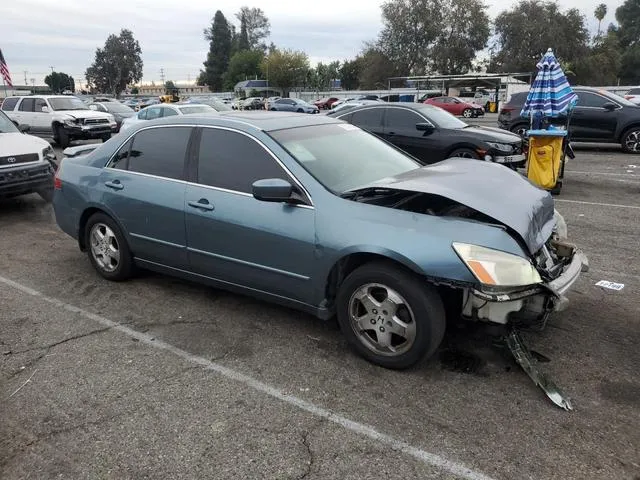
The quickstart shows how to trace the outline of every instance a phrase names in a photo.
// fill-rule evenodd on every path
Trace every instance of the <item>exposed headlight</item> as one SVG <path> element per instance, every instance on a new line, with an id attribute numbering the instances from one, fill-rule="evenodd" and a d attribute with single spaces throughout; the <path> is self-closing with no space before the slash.
<path id="1" fill-rule="evenodd" d="M 68 119 L 63 121 L 63 123 L 68 126 L 74 127 L 78 125 L 78 120 L 76 119 Z"/>
<path id="2" fill-rule="evenodd" d="M 479 282 L 485 285 L 494 286 L 526 286 L 541 283 L 542 279 L 532 263 L 523 257 L 476 245 L 455 242 L 451 245 Z"/>
<path id="3" fill-rule="evenodd" d="M 511 153 L 513 150 L 513 146 L 509 144 L 498 143 L 492 142 L 486 142 L 488 145 L 497 150 L 504 152 Z"/>
<path id="4" fill-rule="evenodd" d="M 42 150 L 42 153 L 43 159 L 51 161 L 52 159 L 53 161 L 57 160 L 56 154 L 51 146 L 48 146 Z"/>

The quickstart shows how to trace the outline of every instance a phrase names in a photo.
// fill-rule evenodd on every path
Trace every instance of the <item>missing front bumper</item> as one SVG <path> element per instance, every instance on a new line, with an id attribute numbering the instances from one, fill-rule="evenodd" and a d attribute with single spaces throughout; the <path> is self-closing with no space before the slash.
<path id="1" fill-rule="evenodd" d="M 500 324 L 504 325 L 511 322 L 520 326 L 527 325 L 544 325 L 550 313 L 564 310 L 568 304 L 565 294 L 577 280 L 582 272 L 588 271 L 589 266 L 587 257 L 580 251 L 576 250 L 573 255 L 571 262 L 565 267 L 561 275 L 554 280 L 544 284 L 537 285 L 520 290 L 505 292 L 492 292 L 475 289 L 465 289 L 463 296 L 463 303 L 462 316 L 476 320 Z"/>

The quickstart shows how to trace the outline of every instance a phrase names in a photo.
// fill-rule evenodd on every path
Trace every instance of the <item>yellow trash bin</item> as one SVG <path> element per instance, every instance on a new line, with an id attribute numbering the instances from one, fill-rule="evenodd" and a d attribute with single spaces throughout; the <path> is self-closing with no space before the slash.
<path id="1" fill-rule="evenodd" d="M 567 134 L 566 130 L 554 129 L 549 130 L 531 130 L 527 132 L 529 140 L 527 163 L 527 176 L 532 182 L 545 189 L 550 190 L 554 188 L 558 181 L 561 169 L 563 158 L 563 141 Z"/>

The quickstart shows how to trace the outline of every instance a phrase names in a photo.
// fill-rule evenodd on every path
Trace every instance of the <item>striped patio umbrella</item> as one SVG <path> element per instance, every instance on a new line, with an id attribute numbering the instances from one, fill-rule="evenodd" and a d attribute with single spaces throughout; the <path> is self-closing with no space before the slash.
<path id="1" fill-rule="evenodd" d="M 521 117 L 530 117 L 531 119 L 545 117 L 557 117 L 561 115 L 574 107 L 579 99 L 570 86 L 564 73 L 551 48 L 550 47 L 539 63 L 537 64 L 538 72 L 529 92 L 528 96 L 520 113 Z"/>

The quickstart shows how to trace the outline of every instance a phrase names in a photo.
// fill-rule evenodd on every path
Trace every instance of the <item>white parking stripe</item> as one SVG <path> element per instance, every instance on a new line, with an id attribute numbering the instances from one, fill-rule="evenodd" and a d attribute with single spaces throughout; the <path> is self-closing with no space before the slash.
<path id="1" fill-rule="evenodd" d="M 636 175 L 635 173 L 616 173 L 600 172 L 580 171 L 566 169 L 564 174 L 570 173 L 591 175 L 606 176 L 621 176 L 640 179 L 640 175 Z"/>
<path id="2" fill-rule="evenodd" d="M 464 465 L 436 454 L 430 453 L 391 436 L 377 431 L 374 427 L 351 420 L 339 414 L 292 395 L 285 394 L 282 390 L 264 383 L 240 372 L 198 356 L 155 338 L 150 335 L 137 331 L 101 316 L 49 296 L 7 278 L 0 276 L 0 282 L 19 291 L 71 312 L 78 314 L 137 340 L 151 347 L 170 352 L 183 359 L 254 389 L 258 391 L 341 426 L 357 434 L 388 446 L 392 449 L 405 453 L 428 465 L 436 467 L 468 480 L 493 480 L 492 478 L 469 468 Z"/>
<path id="3" fill-rule="evenodd" d="M 563 199 L 557 199 L 556 197 L 555 202 L 562 202 L 580 204 L 599 206 L 603 206 L 610 207 L 619 208 L 640 209 L 640 206 L 625 205 L 605 203 L 593 202 L 582 201 Z"/>

